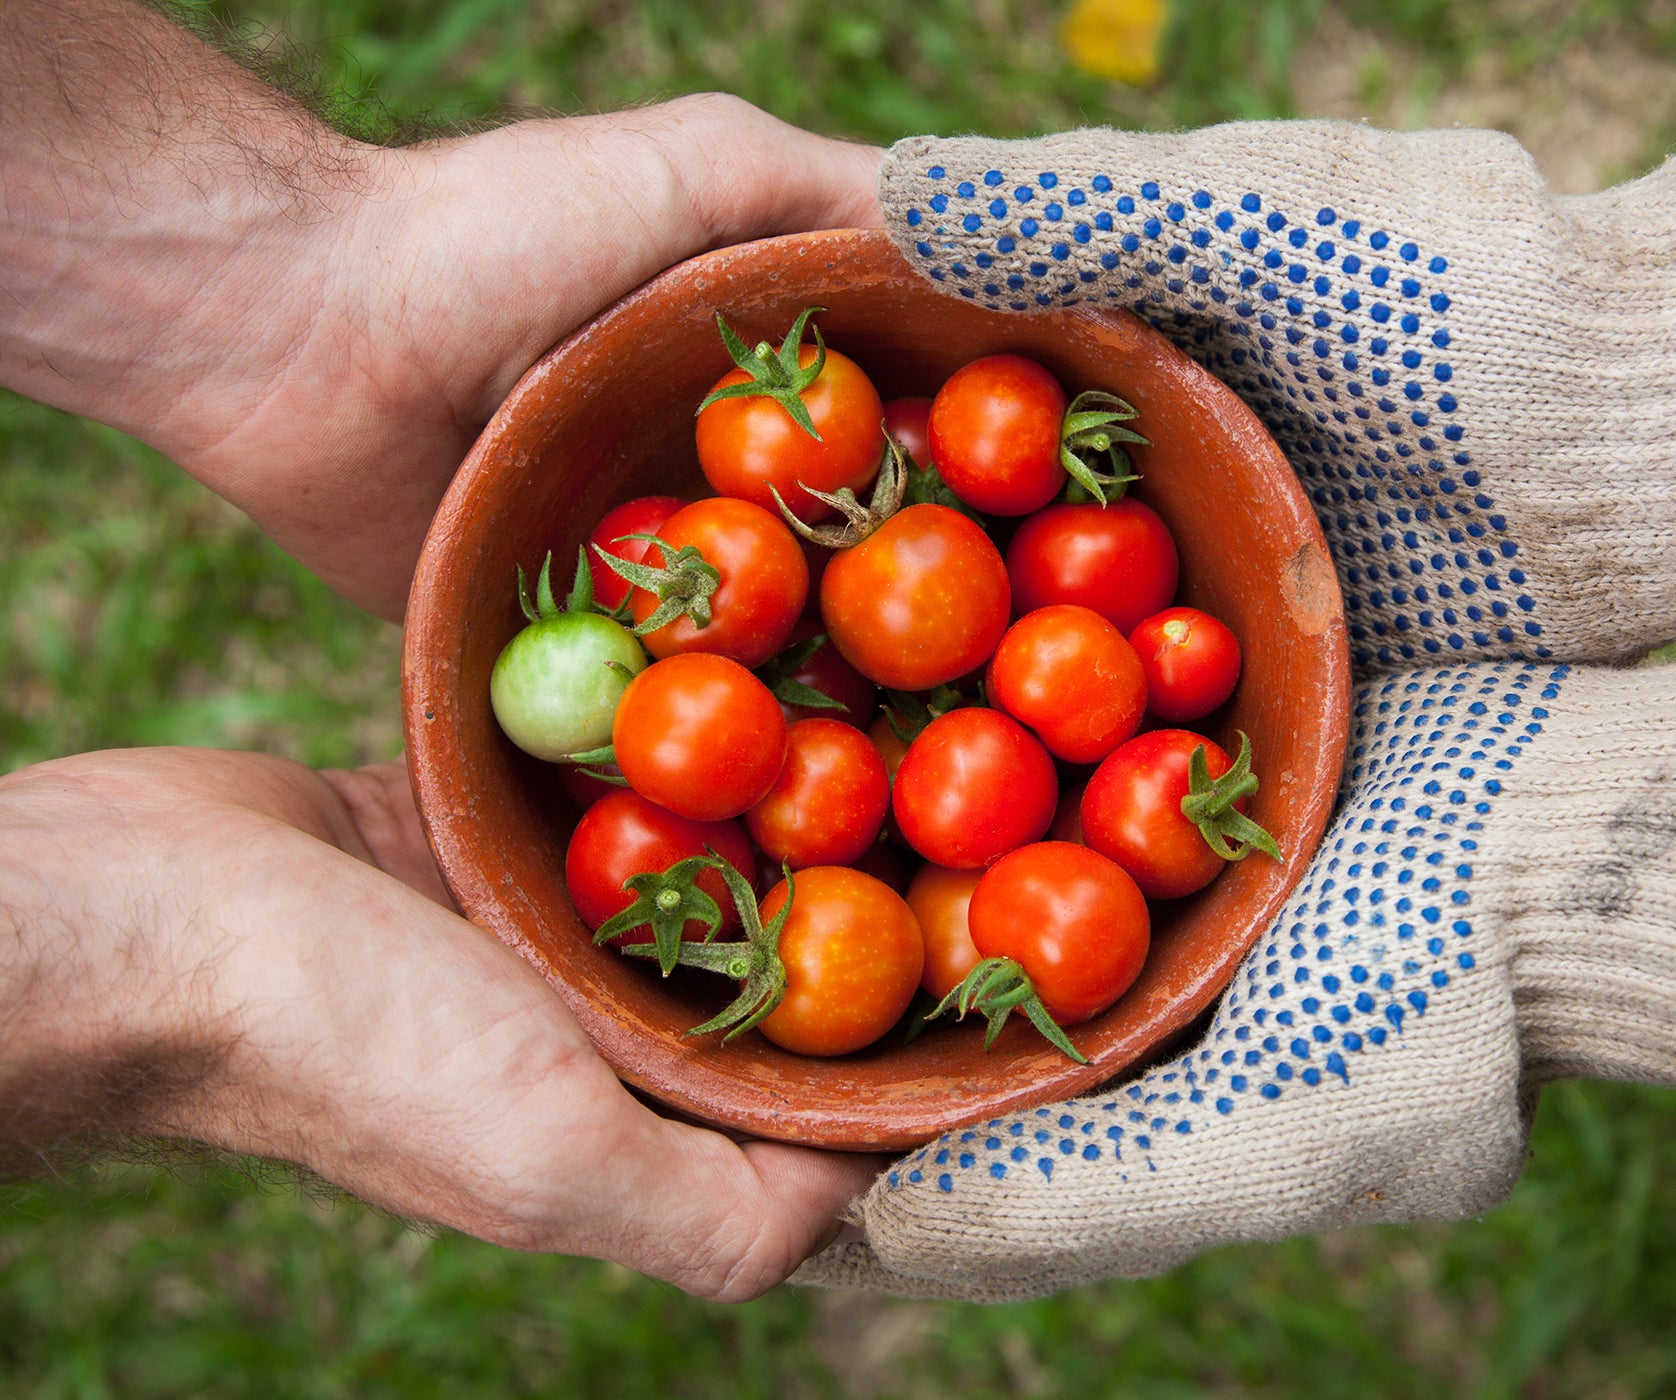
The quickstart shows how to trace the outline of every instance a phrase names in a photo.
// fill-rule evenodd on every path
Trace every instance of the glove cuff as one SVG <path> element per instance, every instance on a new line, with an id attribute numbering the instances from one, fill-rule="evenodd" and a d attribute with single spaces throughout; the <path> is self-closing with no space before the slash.
<path id="1" fill-rule="evenodd" d="M 1482 844 L 1498 854 L 1484 865 L 1482 917 L 1502 930 L 1511 948 L 1515 1018 L 1527 1083 L 1575 1076 L 1676 1084 L 1676 804 L 1676 668 L 1655 667 L 1622 671 L 1573 671 L 1564 684 L 1565 716 L 1543 747 L 1543 764 L 1518 775 L 1518 800 L 1488 823 Z"/>

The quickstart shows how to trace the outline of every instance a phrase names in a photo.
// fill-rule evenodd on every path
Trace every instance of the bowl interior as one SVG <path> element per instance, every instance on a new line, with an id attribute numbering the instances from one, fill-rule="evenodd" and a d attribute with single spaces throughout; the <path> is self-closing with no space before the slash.
<path id="1" fill-rule="evenodd" d="M 1165 1045 L 1209 1005 L 1298 879 L 1330 815 L 1345 745 L 1349 680 L 1342 602 L 1320 530 L 1291 469 L 1250 411 L 1228 390 L 1131 314 L 1074 310 L 1030 316 L 989 311 L 933 289 L 912 272 L 881 232 L 837 231 L 748 244 L 683 263 L 612 307 L 551 352 L 524 377 L 469 455 L 431 527 L 412 592 L 404 657 L 404 709 L 410 767 L 426 828 L 444 874 L 466 915 L 519 951 L 549 980 L 623 1079 L 677 1111 L 750 1134 L 839 1148 L 912 1146 L 947 1128 L 1091 1088 Z M 532 571 L 551 548 L 563 578 L 593 522 L 615 503 L 645 493 L 708 494 L 693 453 L 693 410 L 729 363 L 713 322 L 719 310 L 748 343 L 780 339 L 800 309 L 813 304 L 824 338 L 868 369 L 885 397 L 930 393 L 963 362 L 1001 349 L 1038 358 L 1071 392 L 1100 387 L 1130 400 L 1152 445 L 1136 450 L 1140 496 L 1166 519 L 1182 552 L 1181 598 L 1223 618 L 1241 639 L 1246 663 L 1238 691 L 1206 729 L 1232 750 L 1236 729 L 1249 734 L 1261 783 L 1250 813 L 1277 836 L 1285 861 L 1255 856 L 1230 867 L 1201 896 L 1155 908 L 1153 951 L 1137 985 L 1111 1010 L 1071 1033 L 1090 1065 L 1069 1062 L 1017 1017 L 985 1055 L 978 1023 L 938 1030 L 904 1046 L 895 1033 L 868 1051 L 828 1061 L 795 1056 L 750 1033 L 729 1045 L 682 1035 L 731 996 L 715 977 L 661 979 L 609 948 L 594 948 L 566 898 L 562 860 L 575 817 L 550 766 L 524 756 L 498 732 L 487 698 L 492 662 L 523 621 L 513 598 L 516 566 Z"/>

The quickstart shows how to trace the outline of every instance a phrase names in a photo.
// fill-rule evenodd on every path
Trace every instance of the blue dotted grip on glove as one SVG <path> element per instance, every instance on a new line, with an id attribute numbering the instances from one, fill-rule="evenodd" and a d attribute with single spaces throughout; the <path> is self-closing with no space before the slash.
<path id="1" fill-rule="evenodd" d="M 1393 676 L 1358 688 L 1346 782 L 1351 792 L 1310 872 L 1258 950 L 1248 957 L 1201 1043 L 1186 1054 L 1154 1068 L 1107 1100 L 1074 1101 L 946 1135 L 890 1170 L 886 1183 L 956 1192 L 968 1172 L 998 1180 L 1020 1171 L 1052 1179 L 1057 1163 L 1109 1161 L 1121 1181 L 1132 1172 L 1154 1170 L 1154 1137 L 1191 1134 L 1211 1122 L 1332 1081 L 1352 1082 L 1359 1057 L 1396 1048 L 1439 997 L 1469 995 L 1480 952 L 1471 918 L 1471 886 L 1478 834 L 1510 771 L 1542 736 L 1547 702 L 1558 698 L 1569 669 L 1482 665 L 1473 668 Z"/>
<path id="2" fill-rule="evenodd" d="M 1018 310 L 1112 300 L 1132 306 L 1238 392 L 1259 413 L 1298 472 L 1334 547 L 1344 591 L 1353 660 L 1360 666 L 1397 664 L 1467 651 L 1528 658 L 1550 656 L 1507 523 L 1472 463 L 1452 384 L 1449 257 L 1326 206 L 1298 215 L 1249 192 L 1229 206 L 1202 189 L 1170 194 L 1146 179 L 1125 192 L 1103 173 L 1074 186 L 1051 170 L 1016 179 L 990 168 L 977 180 L 956 180 L 939 164 L 923 171 L 938 190 L 903 215 L 928 276 L 989 307 Z"/>

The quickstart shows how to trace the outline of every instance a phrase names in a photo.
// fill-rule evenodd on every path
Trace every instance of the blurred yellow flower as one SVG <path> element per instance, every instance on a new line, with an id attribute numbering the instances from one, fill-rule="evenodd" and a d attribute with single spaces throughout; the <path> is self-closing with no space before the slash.
<path id="1" fill-rule="evenodd" d="M 1168 0 L 1074 0 L 1061 28 L 1061 44 L 1074 65 L 1092 74 L 1129 85 L 1144 86 L 1158 76 L 1160 45 Z"/>

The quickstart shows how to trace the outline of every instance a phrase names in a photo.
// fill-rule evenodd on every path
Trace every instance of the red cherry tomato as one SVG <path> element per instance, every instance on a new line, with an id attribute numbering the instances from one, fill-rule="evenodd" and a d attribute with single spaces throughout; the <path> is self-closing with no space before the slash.
<path id="1" fill-rule="evenodd" d="M 832 494 L 846 487 L 859 493 L 874 479 L 884 452 L 881 399 L 869 378 L 854 361 L 829 347 L 821 374 L 800 394 L 820 439 L 810 437 L 778 402 L 762 396 L 724 399 L 707 405 L 697 417 L 696 447 L 704 476 L 720 495 L 743 499 L 777 513 L 770 486 L 775 487 L 794 514 L 809 522 L 829 517 L 834 512 L 802 489 L 803 485 Z M 716 382 L 715 389 L 749 380 L 746 371 L 733 369 Z M 799 350 L 799 363 L 807 368 L 816 355 L 815 346 L 806 343 Z"/>
<path id="2" fill-rule="evenodd" d="M 786 725 L 777 700 L 757 677 L 734 660 L 707 653 L 684 653 L 651 664 L 623 692 L 614 717 L 612 738 L 616 761 L 632 787 L 647 798 L 682 815 L 699 820 L 716 821 L 740 815 L 766 796 L 782 768 L 787 748 Z"/>
<path id="3" fill-rule="evenodd" d="M 1139 621 L 1170 604 L 1178 582 L 1178 559 L 1174 541 L 1161 518 L 1142 502 L 1126 496 L 1104 507 L 1095 504 L 1061 505 L 1048 508 L 1020 523 L 1007 550 L 1007 564 L 1015 609 L 1021 614 L 1054 603 L 1073 603 L 1094 609 L 1127 635 Z"/>
<path id="4" fill-rule="evenodd" d="M 925 942 L 925 963 L 921 981 L 922 990 L 939 1001 L 958 985 L 981 959 L 972 941 L 968 925 L 968 907 L 974 890 L 984 872 L 977 870 L 954 870 L 928 863 L 913 877 L 905 897 L 918 922 Z"/>
<path id="5" fill-rule="evenodd" d="M 1052 821 L 1057 801 L 1057 777 L 1051 757 L 1041 743 L 1015 720 L 996 710 L 973 707 L 952 710 L 934 719 L 911 743 L 896 772 L 892 808 L 907 843 L 928 860 L 957 870 L 987 866 L 1010 849 L 1039 840 Z"/>
<path id="6" fill-rule="evenodd" d="M 683 859 L 704 855 L 708 846 L 749 877 L 755 859 L 750 842 L 738 821 L 694 821 L 658 806 L 633 791 L 619 788 L 591 806 L 578 822 L 566 851 L 565 879 L 572 902 L 585 926 L 593 930 L 632 903 L 635 895 L 622 887 L 634 875 L 662 872 Z M 739 914 L 719 871 L 707 870 L 695 883 L 720 906 L 723 933 L 739 927 Z M 640 928 L 611 940 L 614 944 L 649 941 L 650 928 Z M 689 920 L 683 936 L 700 937 L 705 925 Z"/>
<path id="7" fill-rule="evenodd" d="M 883 423 L 886 436 L 905 450 L 917 466 L 923 468 L 931 464 L 929 440 L 929 418 L 932 402 L 929 397 L 898 397 L 883 405 Z"/>
<path id="8" fill-rule="evenodd" d="M 753 839 L 769 857 L 797 869 L 821 865 L 848 865 L 863 855 L 875 842 L 890 804 L 891 790 L 883 759 L 864 734 L 853 726 L 831 719 L 815 718 L 790 725 L 786 761 L 770 792 L 746 813 L 746 823 Z"/>
<path id="9" fill-rule="evenodd" d="M 786 673 L 790 679 L 811 687 L 844 706 L 839 710 L 782 704 L 788 723 L 811 718 L 835 719 L 860 729 L 871 723 L 877 712 L 877 691 L 875 685 L 848 663 L 828 639 L 800 664 Z M 789 650 L 823 632 L 818 619 L 805 618 L 794 627 L 785 644 Z"/>
<path id="10" fill-rule="evenodd" d="M 1016 355 L 999 354 L 972 361 L 955 372 L 937 392 L 929 417 L 929 447 L 942 478 L 960 499 L 983 513 L 1004 516 L 1024 515 L 1043 507 L 1063 489 L 1067 476 L 1059 458 L 1061 426 L 1068 400 L 1054 376 L 1036 362 Z"/>
<path id="11" fill-rule="evenodd" d="M 1118 629 L 1099 614 L 1081 606 L 1058 603 L 1027 613 L 1008 630 L 990 661 L 985 681 L 990 702 L 1030 727 L 1056 757 L 1075 763 L 1096 763 L 1137 731 L 1147 706 L 1146 684 L 1139 658 Z"/>
<path id="12" fill-rule="evenodd" d="M 1208 775 L 1213 781 L 1233 766 L 1224 749 L 1205 737 L 1179 728 L 1145 731 L 1118 748 L 1096 770 L 1085 791 L 1081 811 L 1085 843 L 1120 864 L 1151 900 L 1182 897 L 1206 886 L 1227 863 L 1209 846 L 1199 829 L 1182 814 L 1180 802 L 1189 792 L 1189 762 L 1193 750 L 1202 744 L 1206 749 Z M 1234 806 L 1244 812 L 1244 800 Z"/>
<path id="13" fill-rule="evenodd" d="M 631 499 L 609 510 L 589 535 L 587 554 L 597 603 L 608 609 L 615 609 L 628 595 L 630 584 L 609 568 L 596 552 L 596 548 L 631 563 L 647 562 L 647 551 L 652 551 L 651 564 L 660 563 L 660 557 L 649 541 L 621 538 L 637 534 L 656 534 L 665 521 L 689 502 L 680 496 L 655 495 Z"/>
<path id="14" fill-rule="evenodd" d="M 1023 967 L 1052 1018 L 1063 1026 L 1082 1022 L 1108 1008 L 1131 986 L 1143 966 L 1150 942 L 1150 921 L 1146 903 L 1135 882 L 1114 862 L 1087 847 L 1069 843 L 1041 842 L 1019 848 L 1003 857 L 982 876 L 972 896 L 967 917 L 974 946 L 983 957 L 1011 957 Z"/>
<path id="15" fill-rule="evenodd" d="M 971 672 L 985 663 L 1006 629 L 1010 600 L 1006 568 L 998 550 L 979 526 L 959 512 L 941 505 L 921 504 L 899 511 L 859 544 L 839 552 L 828 565 L 820 587 L 821 613 L 827 634 L 850 665 L 879 685 L 910 691 L 927 690 Z"/>
<path id="16" fill-rule="evenodd" d="M 823 1056 L 846 1054 L 872 1043 L 894 1026 L 905 1012 L 920 981 L 924 957 L 923 939 L 914 916 L 901 896 L 877 879 L 844 866 L 811 867 L 795 876 L 791 910 L 780 935 L 779 952 L 788 977 L 784 999 L 757 1028 L 775 1044 L 800 1054 Z M 762 919 L 768 923 L 786 902 L 788 886 L 782 881 L 763 898 Z"/>
<path id="17" fill-rule="evenodd" d="M 1193 607 L 1179 606 L 1156 613 L 1140 622 L 1129 636 L 1146 676 L 1149 711 L 1157 718 L 1173 725 L 1196 720 L 1210 714 L 1229 699 L 1238 681 L 1241 662 L 1239 644 L 1231 630 L 1215 617 Z"/>
<path id="18" fill-rule="evenodd" d="M 721 576 L 710 602 L 712 614 L 709 624 L 701 628 L 684 615 L 640 638 L 648 651 L 657 659 L 685 652 L 709 652 L 725 655 L 750 668 L 761 665 L 780 650 L 801 614 L 808 594 L 808 567 L 797 538 L 778 517 L 746 501 L 717 497 L 693 502 L 668 518 L 657 535 L 676 550 L 691 544 Z M 634 588 L 629 605 L 637 626 L 650 618 L 660 605 L 656 596 L 646 589 Z"/>

